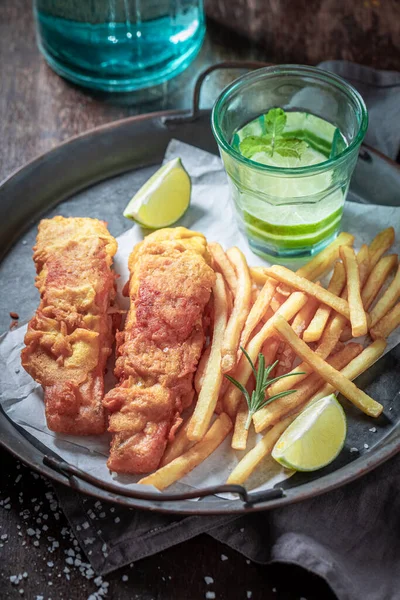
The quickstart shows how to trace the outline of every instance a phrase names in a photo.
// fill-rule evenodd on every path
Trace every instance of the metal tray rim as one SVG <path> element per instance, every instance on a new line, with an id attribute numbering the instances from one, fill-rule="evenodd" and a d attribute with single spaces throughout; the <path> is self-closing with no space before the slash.
<path id="1" fill-rule="evenodd" d="M 386 443 L 384 437 L 381 443 L 385 442 L 384 447 L 379 447 L 370 454 L 365 454 L 340 469 L 318 479 L 287 490 L 283 498 L 271 500 L 254 505 L 245 505 L 239 501 L 228 501 L 221 499 L 206 503 L 185 501 L 153 502 L 142 501 L 104 493 L 104 491 L 87 483 L 78 483 L 51 469 L 42 463 L 38 464 L 34 462 L 30 455 L 23 452 L 23 437 L 14 427 L 14 436 L 6 432 L 6 416 L 0 410 L 0 430 L 9 437 L 0 437 L 0 444 L 16 457 L 35 470 L 62 484 L 104 500 L 112 501 L 121 505 L 168 513 L 189 514 L 238 514 L 246 512 L 255 512 L 286 505 L 319 495 L 339 487 L 354 480 L 373 469 L 396 454 L 400 449 L 400 441 L 396 438 Z M 172 117 L 186 117 L 191 111 L 171 110 L 145 114 L 122 119 L 97 127 L 68 139 L 49 151 L 39 155 L 6 177 L 0 185 L 0 190 L 25 174 L 27 169 L 39 168 L 42 161 L 51 159 L 60 150 L 73 148 L 74 143 L 124 127 L 128 124 L 135 125 L 141 122 L 163 121 Z M 398 170 L 400 167 L 396 163 L 368 146 L 368 151 L 381 157 Z M 107 174 L 95 180 L 98 182 L 111 175 Z M 80 189 L 93 185 L 94 181 L 90 181 Z M 209 110 L 202 110 L 201 115 L 211 114 Z M 115 174 L 126 171 L 124 170 L 115 171 Z M 19 230 L 18 237 L 23 232 Z"/>

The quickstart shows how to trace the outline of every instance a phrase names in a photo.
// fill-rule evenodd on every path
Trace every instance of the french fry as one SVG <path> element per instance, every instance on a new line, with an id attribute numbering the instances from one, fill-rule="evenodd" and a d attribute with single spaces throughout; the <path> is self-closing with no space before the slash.
<path id="1" fill-rule="evenodd" d="M 383 406 L 371 398 L 366 393 L 359 389 L 338 371 L 329 365 L 319 356 L 310 349 L 304 341 L 297 337 L 285 319 L 281 315 L 276 315 L 274 321 L 274 326 L 283 339 L 290 344 L 300 358 L 306 362 L 326 381 L 332 385 L 337 389 L 350 401 L 361 410 L 370 416 L 377 417 L 382 413 Z"/>
<path id="2" fill-rule="evenodd" d="M 364 244 L 361 248 L 357 255 L 357 261 L 359 272 L 360 281 L 361 299 L 363 303 L 364 309 L 366 312 L 367 309 L 363 300 L 363 287 L 365 287 L 366 282 L 371 271 L 370 266 L 369 248 Z M 351 326 L 348 324 L 346 324 L 341 335 L 340 340 L 344 342 L 350 340 L 353 336 Z M 348 300 L 348 291 L 346 286 L 343 294 L 341 296 Z"/>
<path id="3" fill-rule="evenodd" d="M 307 301 L 307 296 L 299 292 L 295 292 L 281 306 L 271 319 L 267 321 L 259 332 L 252 338 L 247 346 L 246 350 L 254 364 L 257 362 L 258 354 L 268 338 L 274 336 L 275 332 L 274 325 L 275 319 L 281 315 L 288 320 L 292 319 Z M 233 418 L 235 417 L 240 398 L 241 392 L 233 384 L 229 384 L 228 388 L 223 400 L 225 411 Z M 245 356 L 242 356 L 236 368 L 233 377 L 245 387 L 251 374 L 251 367 Z"/>
<path id="4" fill-rule="evenodd" d="M 224 281 L 222 276 L 217 272 L 215 283 L 213 287 L 214 313 L 214 326 L 210 354 L 205 369 L 201 387 L 195 409 L 191 419 L 187 434 L 188 438 L 193 441 L 199 441 L 205 434 L 208 429 L 217 402 L 222 381 L 222 374 L 220 366 L 221 362 L 221 349 L 228 316 L 227 312 L 228 308 Z"/>
<path id="5" fill-rule="evenodd" d="M 274 312 L 270 306 L 266 311 L 262 318 L 260 323 L 263 324 L 267 322 L 274 314 Z M 255 330 L 256 332 L 256 328 L 253 332 L 253 335 Z"/>
<path id="6" fill-rule="evenodd" d="M 148 476 L 141 479 L 138 483 L 146 485 L 152 485 L 160 490 L 165 489 L 191 471 L 208 457 L 224 440 L 232 428 L 232 423 L 228 415 L 222 413 L 215 421 L 202 440 L 197 443 L 187 451 L 153 473 Z"/>
<path id="7" fill-rule="evenodd" d="M 321 338 L 323 332 L 332 310 L 329 306 L 323 304 L 317 309 L 313 318 L 303 334 L 303 338 L 307 343 L 317 341 Z M 342 263 L 337 262 L 334 267 L 334 270 L 328 287 L 328 291 L 333 294 L 339 296 L 343 290 L 346 280 L 346 276 L 344 267 Z"/>
<path id="8" fill-rule="evenodd" d="M 191 441 L 187 436 L 187 432 L 189 427 L 190 421 L 190 416 L 180 427 L 177 431 L 173 440 L 173 441 L 168 444 L 161 461 L 160 466 L 162 467 L 173 461 L 176 458 L 181 455 L 194 445 L 195 442 Z"/>
<path id="9" fill-rule="evenodd" d="M 293 364 L 295 356 L 292 350 L 288 345 L 281 341 L 275 360 L 279 361 L 274 370 L 274 377 L 279 377 L 291 371 Z"/>
<path id="10" fill-rule="evenodd" d="M 283 433 L 299 414 L 313 402 L 324 397 L 332 392 L 332 388 L 328 383 L 322 389 L 291 415 L 286 417 L 273 426 L 268 431 L 252 450 L 251 449 L 237 465 L 228 478 L 227 483 L 232 484 L 243 484 L 248 478 L 263 459 L 271 453 L 275 444 Z M 357 377 L 374 363 L 384 351 L 385 343 L 382 339 L 372 344 L 342 368 L 341 373 L 349 379 L 354 379 Z"/>
<path id="11" fill-rule="evenodd" d="M 242 330 L 250 310 L 251 292 L 251 281 L 249 271 L 246 260 L 242 252 L 238 248 L 234 247 L 227 251 L 228 258 L 234 265 L 237 277 L 237 284 L 232 312 L 226 327 L 221 350 L 221 364 L 222 372 L 226 373 L 232 370 L 236 363 L 236 359 Z"/>
<path id="12" fill-rule="evenodd" d="M 298 313 L 297 313 L 292 322 L 292 327 L 298 336 L 302 336 L 309 325 L 314 316 L 317 309 L 319 303 L 317 299 L 311 296 L 309 297 L 307 302 Z"/>
<path id="13" fill-rule="evenodd" d="M 234 298 L 230 288 L 227 282 L 224 277 L 225 289 L 227 299 L 228 307 L 228 319 L 233 309 L 233 298 Z"/>
<path id="14" fill-rule="evenodd" d="M 371 337 L 375 340 L 381 338 L 387 338 L 392 332 L 395 329 L 400 325 L 400 303 L 398 303 L 379 321 L 371 328 L 370 333 Z"/>
<path id="15" fill-rule="evenodd" d="M 199 394 L 203 384 L 207 363 L 208 363 L 211 350 L 211 346 L 208 346 L 203 352 L 199 361 L 195 375 L 194 380 L 194 386 L 197 394 Z"/>
<path id="16" fill-rule="evenodd" d="M 276 359 L 276 355 L 279 348 L 281 342 L 279 337 L 275 336 L 267 339 L 265 343 L 263 344 L 261 352 L 263 353 L 266 365 L 270 365 L 274 363 Z"/>
<path id="17" fill-rule="evenodd" d="M 297 314 L 294 318 L 291 324 L 292 328 L 298 336 L 301 336 L 313 317 L 318 306 L 318 302 L 315 298 L 309 297 L 308 301 Z M 282 343 L 277 356 L 278 364 L 274 376 L 278 377 L 291 371 L 296 356 L 290 346 Z"/>
<path id="18" fill-rule="evenodd" d="M 237 277 L 234 269 L 231 263 L 226 254 L 219 243 L 215 242 L 210 242 L 208 246 L 214 261 L 216 264 L 218 269 L 222 274 L 228 285 L 234 297 L 236 291 L 237 281 Z"/>
<path id="19" fill-rule="evenodd" d="M 246 402 L 243 398 L 240 402 L 238 411 L 236 415 L 234 430 L 231 446 L 233 449 L 240 450 L 245 450 L 247 445 L 248 431 L 245 427 L 248 415 L 248 407 Z"/>
<path id="20" fill-rule="evenodd" d="M 272 278 L 284 283 L 317 299 L 321 302 L 327 305 L 350 320 L 349 304 L 343 298 L 339 298 L 324 288 L 299 276 L 283 266 L 276 265 L 265 269 L 266 274 Z"/>
<path id="21" fill-rule="evenodd" d="M 270 454 L 275 444 L 291 422 L 295 417 L 289 417 L 271 428 L 257 444 L 254 448 L 249 451 L 239 462 L 229 476 L 226 483 L 229 484 L 243 484 L 263 459 L 266 456 Z"/>
<path id="22" fill-rule="evenodd" d="M 271 310 L 275 313 L 277 312 L 280 307 L 287 299 L 287 297 L 277 291 L 276 292 L 271 301 L 270 306 Z"/>
<path id="23" fill-rule="evenodd" d="M 323 359 L 327 358 L 332 352 L 339 340 L 342 331 L 347 321 L 342 315 L 335 314 L 330 319 L 325 329 L 322 337 L 315 351 L 315 353 Z M 290 372 L 291 377 L 280 380 L 270 385 L 268 389 L 268 396 L 275 395 L 289 389 L 293 389 L 312 372 L 312 367 L 305 362 L 303 362 Z"/>
<path id="24" fill-rule="evenodd" d="M 365 335 L 368 331 L 367 319 L 362 302 L 361 298 L 360 279 L 359 268 L 353 248 L 343 246 L 340 249 L 340 253 L 346 272 L 347 286 L 348 300 L 350 312 L 350 319 L 353 338 Z"/>
<path id="25" fill-rule="evenodd" d="M 257 433 L 259 433 L 267 427 L 276 423 L 303 404 L 324 385 L 324 381 L 318 373 L 312 373 L 296 388 L 296 392 L 278 399 L 256 412 L 253 416 L 253 422 Z M 361 344 L 349 343 L 340 351 L 327 359 L 327 363 L 336 369 L 340 370 L 361 353 L 363 348 Z"/>
<path id="26" fill-rule="evenodd" d="M 360 286 L 360 290 L 364 286 L 370 272 L 370 262 L 369 249 L 367 245 L 363 244 L 357 254 L 356 259 L 358 267 L 359 272 Z"/>
<path id="27" fill-rule="evenodd" d="M 370 273 L 362 291 L 361 296 L 365 310 L 368 311 L 386 280 L 390 274 L 398 265 L 398 256 L 395 254 L 391 254 L 383 257 L 380 259 Z"/>
<path id="28" fill-rule="evenodd" d="M 260 291 L 258 287 L 254 287 L 254 285 L 251 290 L 251 305 L 253 306 L 260 294 Z"/>
<path id="29" fill-rule="evenodd" d="M 354 242 L 354 237 L 350 234 L 343 232 L 328 246 L 305 265 L 297 270 L 296 274 L 309 280 L 314 281 L 331 268 L 332 266 L 339 257 L 339 246 L 352 246 Z M 251 276 L 253 280 L 257 285 L 262 286 L 266 281 L 268 276 L 265 271 L 266 267 L 251 267 L 250 270 Z M 283 287 L 279 286 L 279 289 L 285 290 L 285 295 L 287 295 L 287 290 Z"/>
<path id="30" fill-rule="evenodd" d="M 396 274 L 393 280 L 389 286 L 370 313 L 371 323 L 370 325 L 372 329 L 393 307 L 397 301 L 400 297 L 400 265 L 397 270 Z"/>
<path id="31" fill-rule="evenodd" d="M 342 374 L 349 380 L 353 380 L 366 371 L 369 367 L 373 365 L 383 353 L 387 345 L 386 341 L 382 339 L 378 339 L 373 342 L 367 347 L 357 356 L 347 364 L 344 368 L 340 369 Z M 335 392 L 335 388 L 327 382 L 321 389 L 320 391 L 311 397 L 309 403 L 316 401 L 330 394 Z"/>
<path id="32" fill-rule="evenodd" d="M 305 265 L 297 270 L 296 274 L 309 280 L 314 281 L 331 268 L 331 267 L 339 257 L 339 246 L 352 246 L 354 242 L 354 236 L 343 231 L 336 239 L 310 261 Z M 267 278 L 267 275 L 265 271 L 266 267 L 251 267 L 250 271 L 253 281 L 258 285 L 263 286 Z"/>
<path id="33" fill-rule="evenodd" d="M 253 282 L 258 286 L 261 287 L 265 284 L 267 280 L 267 276 L 264 273 L 264 267 L 249 267 L 250 274 Z"/>
<path id="34" fill-rule="evenodd" d="M 348 233 L 341 232 L 336 239 L 304 266 L 296 271 L 296 274 L 301 277 L 314 281 L 327 271 L 339 257 L 339 246 L 352 246 L 354 242 L 354 236 Z"/>
<path id="35" fill-rule="evenodd" d="M 374 267 L 385 252 L 391 247 L 394 242 L 395 238 L 395 232 L 392 226 L 380 232 L 374 239 L 369 246 L 370 262 L 370 270 Z"/>
<path id="36" fill-rule="evenodd" d="M 273 279 L 268 279 L 265 283 L 249 313 L 243 330 L 241 335 L 240 346 L 245 347 L 254 329 L 258 324 L 267 310 L 277 287 L 277 283 Z"/>

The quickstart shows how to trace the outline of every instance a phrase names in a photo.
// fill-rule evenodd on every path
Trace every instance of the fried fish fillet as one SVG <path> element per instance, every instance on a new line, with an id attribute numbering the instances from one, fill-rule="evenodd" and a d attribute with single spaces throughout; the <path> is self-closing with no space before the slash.
<path id="1" fill-rule="evenodd" d="M 109 430 L 113 435 L 108 465 L 111 470 L 122 473 L 146 473 L 157 468 L 169 439 L 181 422 L 180 415 L 183 409 L 191 403 L 193 396 L 193 377 L 204 343 L 203 315 L 216 276 L 210 266 L 206 242 L 204 235 L 179 227 L 154 232 L 136 246 L 129 259 L 130 279 L 129 284 L 130 308 L 124 330 L 117 334 L 118 356 L 115 372 L 120 381 L 119 385 L 109 392 L 104 399 L 104 406 L 110 411 Z"/>
<path id="2" fill-rule="evenodd" d="M 35 315 L 29 323 L 21 356 L 23 368 L 43 386 L 47 424 L 50 430 L 62 433 L 81 435 L 102 433 L 105 429 L 105 416 L 102 401 L 104 393 L 104 372 L 107 359 L 110 354 L 113 341 L 112 306 L 115 295 L 115 276 L 111 269 L 113 257 L 117 249 L 117 241 L 109 234 L 105 222 L 89 218 L 66 218 L 59 216 L 40 221 L 33 258 L 37 269 L 36 286 L 40 293 L 40 303 Z"/>

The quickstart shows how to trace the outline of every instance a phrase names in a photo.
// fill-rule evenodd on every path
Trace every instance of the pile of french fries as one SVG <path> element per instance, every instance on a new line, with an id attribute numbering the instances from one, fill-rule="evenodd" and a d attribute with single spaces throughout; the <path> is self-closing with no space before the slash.
<path id="1" fill-rule="evenodd" d="M 195 376 L 197 400 L 194 408 L 167 447 L 160 469 L 139 482 L 162 490 L 181 478 L 204 460 L 220 445 L 233 429 L 232 449 L 248 451 L 229 476 L 227 483 L 243 484 L 265 457 L 269 455 L 280 436 L 302 410 L 316 400 L 334 392 L 340 392 L 356 407 L 371 417 L 379 417 L 384 407 L 358 388 L 352 381 L 371 366 L 384 353 L 387 336 L 400 325 L 400 269 L 397 254 L 386 254 L 395 241 L 394 229 L 389 227 L 378 234 L 369 246 L 363 245 L 357 254 L 353 248 L 354 236 L 343 232 L 324 250 L 296 272 L 282 266 L 249 268 L 243 253 L 236 246 L 225 252 L 217 242 L 208 244 L 214 268 L 217 274 L 212 296 L 213 314 L 209 344 L 205 348 Z M 244 349 L 255 365 L 261 352 L 268 366 L 279 360 L 274 375 L 290 373 L 290 377 L 275 382 L 267 389 L 266 398 L 293 388 L 296 392 L 276 399 L 253 414 L 252 425 L 257 433 L 264 436 L 248 450 L 248 432 L 245 426 L 248 408 L 241 391 L 223 376 L 228 373 L 250 392 L 254 386 L 252 367 L 240 348 Z M 320 278 L 333 271 L 326 289 L 321 283 Z M 364 344 L 352 340 L 366 335 Z"/>

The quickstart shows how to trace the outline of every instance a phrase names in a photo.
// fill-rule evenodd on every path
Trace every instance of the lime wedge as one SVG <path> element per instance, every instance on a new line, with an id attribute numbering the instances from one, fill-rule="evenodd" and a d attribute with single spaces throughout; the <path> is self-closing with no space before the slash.
<path id="1" fill-rule="evenodd" d="M 347 428 L 345 414 L 335 395 L 331 394 L 315 402 L 305 409 L 289 426 L 276 443 L 272 452 L 272 457 L 284 467 L 300 471 L 313 471 L 324 467 L 335 459 L 343 447 L 345 440 Z"/>
<path id="2" fill-rule="evenodd" d="M 167 227 L 173 224 L 184 215 L 190 203 L 191 187 L 190 177 L 184 168 L 180 158 L 175 158 L 164 165 L 144 184 L 127 205 L 123 214 L 127 218 L 132 219 L 145 228 L 157 229 Z"/>

